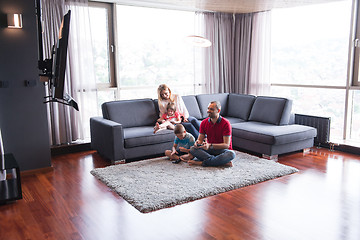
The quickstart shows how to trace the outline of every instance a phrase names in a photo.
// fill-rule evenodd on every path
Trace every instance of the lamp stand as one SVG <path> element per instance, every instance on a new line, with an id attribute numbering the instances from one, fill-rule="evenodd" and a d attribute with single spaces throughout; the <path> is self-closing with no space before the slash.
<path id="1" fill-rule="evenodd" d="M 0 181 L 2 181 L 6 180 L 6 176 L 5 163 L 4 151 L 2 137 L 1 132 L 1 128 L 0 131 L 0 159 L 1 157 L 0 162 Z"/>

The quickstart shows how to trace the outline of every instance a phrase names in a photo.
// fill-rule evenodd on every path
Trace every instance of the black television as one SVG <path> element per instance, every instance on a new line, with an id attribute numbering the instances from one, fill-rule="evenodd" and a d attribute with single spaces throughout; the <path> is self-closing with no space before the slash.
<path id="1" fill-rule="evenodd" d="M 52 76 L 50 80 L 51 82 L 51 96 L 56 99 L 63 99 L 64 95 L 65 74 L 67 58 L 67 52 L 69 32 L 70 20 L 71 11 L 69 10 L 64 16 L 60 27 L 58 39 L 56 47 L 53 52 L 53 59 Z"/>
<path id="2" fill-rule="evenodd" d="M 56 102 L 74 107 L 77 110 L 79 110 L 77 104 L 73 98 L 68 94 L 64 93 L 66 64 L 67 60 L 67 55 L 68 41 L 70 29 L 70 22 L 71 10 L 68 11 L 64 16 L 62 20 L 56 45 L 53 46 L 51 55 L 51 59 L 43 59 L 42 27 L 41 22 L 41 13 L 40 0 L 36 0 L 36 8 L 38 36 L 39 50 L 39 55 L 38 68 L 43 72 L 39 75 L 45 78 L 45 82 L 48 82 L 49 93 L 50 95 L 45 97 L 46 99 L 45 103 L 52 102 Z"/>

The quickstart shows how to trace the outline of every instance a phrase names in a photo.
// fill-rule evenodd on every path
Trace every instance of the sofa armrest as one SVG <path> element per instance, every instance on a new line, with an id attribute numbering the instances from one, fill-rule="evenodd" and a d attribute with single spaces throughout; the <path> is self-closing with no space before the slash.
<path id="1" fill-rule="evenodd" d="M 91 148 L 98 151 L 102 155 L 107 158 L 111 160 L 112 163 L 115 163 L 117 161 L 125 159 L 124 146 L 124 137 L 123 128 L 122 124 L 109 120 L 105 119 L 102 117 L 91 117 L 90 120 L 91 144 Z"/>

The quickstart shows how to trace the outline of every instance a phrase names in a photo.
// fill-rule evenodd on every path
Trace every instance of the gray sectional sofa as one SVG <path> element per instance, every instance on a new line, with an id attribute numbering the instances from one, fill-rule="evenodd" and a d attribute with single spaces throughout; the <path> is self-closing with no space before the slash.
<path id="1" fill-rule="evenodd" d="M 190 115 L 200 120 L 207 118 L 207 107 L 210 101 L 219 100 L 222 106 L 221 115 L 228 119 L 232 125 L 232 141 L 234 149 L 245 150 L 259 154 L 270 159 L 276 159 L 278 155 L 299 150 L 307 149 L 313 146 L 317 131 L 312 127 L 292 123 L 291 113 L 292 101 L 284 98 L 257 96 L 238 94 L 219 93 L 221 94 L 206 94 L 182 96 Z M 157 100 L 147 99 L 139 99 L 135 100 L 126 100 L 107 102 L 102 105 L 103 117 L 94 117 L 90 119 L 91 137 L 91 145 L 98 153 L 111 161 L 112 163 L 129 159 L 146 157 L 154 155 L 163 154 L 166 149 L 170 149 L 173 143 L 174 135 L 172 131 L 166 130 L 153 134 L 153 127 L 158 117 L 158 111 Z"/>

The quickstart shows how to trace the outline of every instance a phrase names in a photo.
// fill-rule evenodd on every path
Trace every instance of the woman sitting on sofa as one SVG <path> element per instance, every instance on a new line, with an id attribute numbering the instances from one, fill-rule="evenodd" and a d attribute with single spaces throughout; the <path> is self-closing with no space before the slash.
<path id="1" fill-rule="evenodd" d="M 182 123 L 187 131 L 187 132 L 191 133 L 197 140 L 199 133 L 200 122 L 195 118 L 190 116 L 182 98 L 180 95 L 172 93 L 169 87 L 165 84 L 160 84 L 157 90 L 158 96 L 159 113 L 159 117 L 161 117 L 165 112 L 166 114 L 166 108 L 169 102 L 171 102 L 175 103 L 177 111 L 179 112 L 183 119 Z"/>

